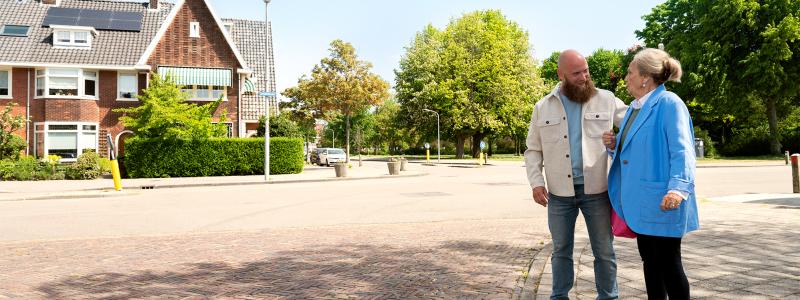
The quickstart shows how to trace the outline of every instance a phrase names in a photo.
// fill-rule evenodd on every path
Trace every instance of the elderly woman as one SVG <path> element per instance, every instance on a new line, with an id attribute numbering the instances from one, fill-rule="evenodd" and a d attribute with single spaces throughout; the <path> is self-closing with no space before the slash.
<path id="1" fill-rule="evenodd" d="M 603 137 L 605 145 L 614 152 L 608 180 L 610 200 L 613 208 L 637 236 L 637 243 L 643 263 L 645 282 L 649 299 L 689 299 L 689 285 L 683 268 L 680 249 L 682 237 L 688 232 L 698 229 L 697 205 L 694 190 L 695 156 L 693 146 L 693 126 L 687 107 L 677 95 L 665 89 L 664 83 L 668 81 L 679 82 L 682 72 L 680 63 L 666 52 L 656 49 L 646 49 L 636 54 L 628 69 L 628 73 L 625 79 L 628 91 L 635 99 L 631 104 L 616 136 L 609 131 Z"/>

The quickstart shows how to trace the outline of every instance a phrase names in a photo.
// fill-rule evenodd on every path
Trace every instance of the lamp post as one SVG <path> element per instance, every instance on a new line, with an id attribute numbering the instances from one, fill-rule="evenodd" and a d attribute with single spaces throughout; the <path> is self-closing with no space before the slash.
<path id="1" fill-rule="evenodd" d="M 269 103 L 269 96 L 265 96 L 265 143 L 264 147 L 265 151 L 265 165 L 264 163 L 265 181 L 269 182 L 270 166 L 270 150 L 269 113 L 270 106 Z M 264 72 L 266 88 L 268 90 L 270 89 L 269 82 L 269 57 L 268 59 L 269 51 L 269 35 L 268 10 L 268 5 L 271 0 L 263 0 L 265 4 L 265 38 L 264 42 L 265 48 L 264 58 L 265 66 Z"/>
<path id="2" fill-rule="evenodd" d="M 440 163 L 441 156 L 440 135 L 440 130 L 439 113 L 435 111 L 428 109 L 423 109 L 423 111 L 426 111 L 431 112 L 436 114 L 437 120 L 437 163 Z"/>

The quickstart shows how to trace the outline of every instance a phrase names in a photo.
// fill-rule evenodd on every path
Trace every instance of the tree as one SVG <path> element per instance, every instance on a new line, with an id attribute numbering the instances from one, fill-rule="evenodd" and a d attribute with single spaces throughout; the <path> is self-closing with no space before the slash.
<path id="1" fill-rule="evenodd" d="M 770 153 L 777 154 L 781 151 L 778 108 L 787 105 L 789 101 L 796 101 L 800 87 L 797 83 L 800 79 L 800 8 L 800 1 L 786 0 L 749 0 L 727 1 L 701 0 L 670 0 L 654 8 L 650 14 L 643 16 L 647 27 L 635 33 L 650 47 L 654 47 L 659 43 L 664 43 L 666 50 L 681 61 L 685 71 L 683 87 L 677 91 L 686 100 L 710 103 L 721 109 L 733 111 L 743 111 L 749 104 L 747 99 L 754 99 L 764 105 L 769 129 Z"/>
<path id="2" fill-rule="evenodd" d="M 377 75 L 371 72 L 372 64 L 365 61 L 358 60 L 355 49 L 351 44 L 338 39 L 331 42 L 330 56 L 322 59 L 312 70 L 311 78 L 301 77 L 296 88 L 287 89 L 283 94 L 301 101 L 306 101 L 302 105 L 312 107 L 319 111 L 340 113 L 346 118 L 346 150 L 348 162 L 350 155 L 350 117 L 357 112 L 364 110 L 368 106 L 380 104 L 387 98 L 389 85 Z"/>
<path id="3" fill-rule="evenodd" d="M 270 137 L 295 137 L 304 138 L 304 135 L 297 123 L 290 119 L 290 115 L 282 112 L 276 116 L 270 117 Z M 265 117 L 261 116 L 259 119 L 259 123 L 256 136 L 260 137 L 264 137 Z"/>
<path id="4" fill-rule="evenodd" d="M 549 57 L 542 61 L 542 65 L 540 69 L 541 78 L 549 85 L 553 86 L 560 81 L 557 72 L 558 65 L 558 61 L 561 51 L 554 51 Z"/>
<path id="5" fill-rule="evenodd" d="M 218 122 L 213 123 L 213 115 L 222 101 L 222 97 L 215 101 L 204 105 L 197 105 L 185 102 L 190 96 L 186 93 L 181 91 L 180 87 L 168 75 L 164 80 L 157 74 L 151 74 L 150 86 L 138 96 L 142 104 L 135 107 L 114 109 L 114 112 L 124 113 L 120 119 L 125 127 L 133 131 L 136 137 L 169 139 L 174 138 L 200 139 L 214 137 L 223 137 L 227 135 L 226 116 L 226 111 L 222 110 Z"/>
<path id="6" fill-rule="evenodd" d="M 20 137 L 13 133 L 24 127 L 26 122 L 25 117 L 12 115 L 13 107 L 17 105 L 16 103 L 10 102 L 5 107 L 0 117 L 0 160 L 7 159 L 19 159 L 20 153 L 26 146 L 26 142 Z"/>
<path id="7" fill-rule="evenodd" d="M 615 91 L 619 82 L 624 79 L 627 67 L 627 65 L 623 66 L 622 61 L 624 55 L 622 51 L 618 50 L 606 50 L 601 48 L 594 51 L 591 55 L 586 58 L 589 66 L 589 70 L 593 81 L 597 87 L 611 91 Z"/>
<path id="8" fill-rule="evenodd" d="M 465 14 L 461 17 L 450 22 L 444 30 L 440 31 L 430 25 L 418 34 L 401 59 L 399 70 L 395 70 L 397 98 L 402 107 L 402 116 L 409 125 L 430 124 L 430 117 L 422 109 L 430 109 L 440 113 L 441 127 L 446 129 L 445 134 L 456 137 L 456 155 L 463 158 L 465 139 L 471 136 L 473 140 L 472 155 L 477 156 L 479 143 L 486 135 L 513 131 L 521 123 L 519 115 L 520 108 L 526 105 L 532 105 L 534 97 L 541 92 L 543 85 L 536 70 L 536 65 L 531 55 L 528 34 L 515 23 L 508 20 L 496 9 Z"/>

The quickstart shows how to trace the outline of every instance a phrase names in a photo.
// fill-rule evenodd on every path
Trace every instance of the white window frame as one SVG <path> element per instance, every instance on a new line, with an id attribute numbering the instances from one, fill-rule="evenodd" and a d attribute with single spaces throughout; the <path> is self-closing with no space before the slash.
<path id="1" fill-rule="evenodd" d="M 117 80 L 116 101 L 138 101 L 137 96 L 139 92 L 138 73 L 130 72 L 123 72 L 119 71 L 117 75 Z M 135 80 L 135 90 L 133 93 L 131 98 L 124 98 L 120 96 L 123 91 L 121 89 L 120 80 L 122 76 L 133 76 Z"/>
<path id="2" fill-rule="evenodd" d="M 232 32 L 234 28 L 234 24 L 231 22 L 223 22 L 223 27 L 227 32 L 230 35 L 232 35 Z"/>
<path id="3" fill-rule="evenodd" d="M 189 95 L 188 101 L 216 101 L 218 97 L 212 97 L 215 86 L 211 85 L 186 85 L 182 89 L 183 91 L 188 93 Z M 208 87 L 202 90 L 208 92 L 208 97 L 204 98 L 197 97 L 198 91 L 198 86 L 203 87 Z M 223 101 L 228 101 L 227 96 L 227 86 L 221 86 L 223 87 L 222 91 Z"/>
<path id="4" fill-rule="evenodd" d="M 13 88 L 13 82 L 12 80 L 13 76 L 12 72 L 12 68 L 2 67 L 0 67 L 0 71 L 7 71 L 8 76 L 7 80 L 8 84 L 7 90 L 8 88 L 8 93 L 9 94 L 5 95 L 0 94 L 0 99 L 11 99 L 13 95 L 12 86 Z"/>
<path id="5" fill-rule="evenodd" d="M 92 30 L 87 29 L 83 30 L 71 29 L 54 29 L 53 34 L 53 45 L 57 47 L 76 48 L 85 48 L 90 49 L 92 44 L 93 37 Z M 85 34 L 86 36 L 86 42 L 82 43 L 77 42 L 76 36 L 80 33 Z M 67 34 L 69 37 L 69 41 L 65 42 L 61 41 L 58 37 L 59 34 Z"/>
<path id="6" fill-rule="evenodd" d="M 100 84 L 99 77 L 99 70 L 90 69 L 50 67 L 51 68 L 36 68 L 34 84 L 35 89 L 34 98 L 77 99 L 99 100 L 99 88 Z M 50 95 L 50 77 L 69 78 L 77 78 L 77 95 Z M 85 83 L 86 77 L 84 72 L 93 72 L 96 74 L 94 95 L 86 95 L 85 90 Z M 71 70 L 77 72 L 76 76 L 68 75 L 61 75 L 55 76 L 51 75 L 51 70 Z M 42 79 L 43 86 L 43 95 L 38 95 L 39 83 L 39 79 Z"/>
<path id="7" fill-rule="evenodd" d="M 194 38 L 199 38 L 200 36 L 200 29 L 199 22 L 190 22 L 189 25 L 189 37 Z"/>
<path id="8" fill-rule="evenodd" d="M 98 123 L 90 122 L 74 122 L 52 121 L 47 121 L 45 122 L 38 122 L 34 124 L 34 128 L 42 128 L 35 131 L 34 138 L 34 144 L 39 145 L 37 140 L 40 135 L 44 139 L 43 146 L 43 154 L 46 158 L 50 153 L 50 133 L 76 133 L 76 158 L 63 158 L 59 160 L 62 162 L 75 162 L 82 153 L 83 149 L 92 148 L 99 152 L 99 131 L 100 127 Z M 76 129 L 65 130 L 57 129 L 51 130 L 49 125 L 76 125 Z M 83 136 L 87 133 L 94 133 L 94 140 L 86 140 Z M 84 129 L 84 126 L 95 126 L 95 130 L 88 129 Z"/>

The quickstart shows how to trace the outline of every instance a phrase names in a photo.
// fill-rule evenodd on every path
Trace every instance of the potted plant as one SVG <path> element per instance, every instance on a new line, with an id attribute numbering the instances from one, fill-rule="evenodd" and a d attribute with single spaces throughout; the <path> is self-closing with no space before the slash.
<path id="1" fill-rule="evenodd" d="M 347 170 L 348 166 L 346 162 L 337 162 L 333 164 L 336 176 L 337 177 L 347 177 Z"/>
<path id="2" fill-rule="evenodd" d="M 390 157 L 388 163 L 387 161 L 387 165 L 389 170 L 389 175 L 398 175 L 400 172 L 401 163 L 397 158 L 391 157 Z"/>
<path id="3" fill-rule="evenodd" d="M 407 166 L 408 160 L 404 157 L 400 157 L 400 171 L 405 171 L 407 170 Z"/>

